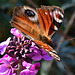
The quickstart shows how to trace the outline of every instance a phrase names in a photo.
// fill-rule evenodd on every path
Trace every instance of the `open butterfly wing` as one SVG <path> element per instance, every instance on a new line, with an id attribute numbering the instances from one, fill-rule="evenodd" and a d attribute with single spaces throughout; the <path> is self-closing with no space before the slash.
<path id="1" fill-rule="evenodd" d="M 63 17 L 62 17 L 62 20 L 60 20 L 61 16 L 63 16 L 64 13 L 62 9 L 56 6 L 41 6 L 41 8 L 37 8 L 38 18 L 39 18 L 39 23 L 40 23 L 40 26 L 42 31 L 45 36 L 49 36 L 49 35 L 52 36 L 54 34 L 54 32 L 58 30 L 59 27 L 60 27 L 60 25 L 61 24 L 60 21 L 62 21 L 63 20 Z M 58 21 L 58 22 L 55 21 Z M 59 22 L 59 23 L 58 22 Z"/>
<path id="2" fill-rule="evenodd" d="M 36 23 L 34 23 L 28 19 L 28 17 L 24 14 L 24 10 L 26 10 L 22 7 L 16 7 L 13 12 L 13 17 L 11 21 L 11 25 L 16 28 L 23 32 L 23 33 L 27 34 L 32 37 L 39 40 L 40 36 L 41 35 L 40 30 Z"/>

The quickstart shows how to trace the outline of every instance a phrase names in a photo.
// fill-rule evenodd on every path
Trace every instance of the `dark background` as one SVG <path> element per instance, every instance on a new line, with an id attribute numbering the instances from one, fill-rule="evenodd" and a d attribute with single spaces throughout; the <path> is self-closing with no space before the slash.
<path id="1" fill-rule="evenodd" d="M 61 58 L 61 62 L 59 62 L 55 60 L 50 61 L 42 60 L 40 61 L 41 65 L 40 69 L 37 75 L 75 75 L 75 41 L 74 39 L 70 40 L 70 38 L 74 38 L 75 36 L 75 0 L 0 0 L 0 42 L 5 41 L 9 36 L 13 36 L 10 33 L 10 31 L 11 27 L 10 22 L 12 15 L 13 9 L 15 6 L 26 5 L 27 5 L 34 8 L 39 7 L 41 6 L 39 5 L 48 5 L 46 6 L 56 5 L 64 9 L 64 13 L 65 13 L 64 21 L 61 26 L 61 27 L 58 32 L 55 33 L 55 37 L 53 37 L 53 41 L 56 45 L 58 47 L 54 50 L 57 50 L 59 55 Z"/>

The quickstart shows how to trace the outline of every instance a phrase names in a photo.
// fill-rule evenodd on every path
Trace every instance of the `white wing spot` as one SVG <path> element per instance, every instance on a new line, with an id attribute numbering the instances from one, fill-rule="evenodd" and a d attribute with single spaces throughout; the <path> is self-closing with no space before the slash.
<path id="1" fill-rule="evenodd" d="M 55 26 L 55 30 L 58 30 L 57 26 Z"/>
<path id="2" fill-rule="evenodd" d="M 59 10 L 59 12 L 58 11 L 54 11 L 53 14 L 54 18 L 56 21 L 56 22 L 60 23 L 64 20 L 62 20 L 56 17 L 56 13 L 58 13 L 62 16 L 63 19 L 63 14 L 61 14 Z"/>
<path id="3" fill-rule="evenodd" d="M 44 13 L 47 15 L 47 12 Z"/>

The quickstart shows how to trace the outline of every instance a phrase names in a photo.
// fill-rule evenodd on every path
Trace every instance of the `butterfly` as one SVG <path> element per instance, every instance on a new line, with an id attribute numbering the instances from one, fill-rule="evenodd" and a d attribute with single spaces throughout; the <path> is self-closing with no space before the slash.
<path id="1" fill-rule="evenodd" d="M 63 21 L 64 16 L 64 12 L 63 9 L 59 8 L 61 7 L 55 6 L 47 6 L 41 5 L 41 8 L 36 8 L 36 10 L 28 6 L 24 6 L 26 5 L 22 6 L 19 6 L 14 8 L 13 12 L 13 16 L 11 22 L 11 26 L 16 28 L 20 30 L 24 35 L 25 33 L 25 36 L 32 40 L 47 52 L 50 56 L 55 58 L 56 60 L 60 61 L 60 58 L 57 53 L 53 48 L 54 48 L 54 45 L 51 39 L 54 33 L 58 30 L 60 26 Z"/>

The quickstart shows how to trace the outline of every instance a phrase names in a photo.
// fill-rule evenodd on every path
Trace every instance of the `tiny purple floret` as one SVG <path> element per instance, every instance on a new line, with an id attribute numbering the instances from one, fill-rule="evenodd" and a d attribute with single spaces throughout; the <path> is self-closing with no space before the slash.
<path id="1" fill-rule="evenodd" d="M 20 31 L 15 28 L 12 28 L 10 32 L 17 37 L 23 37 L 23 36 Z"/>
<path id="2" fill-rule="evenodd" d="M 7 40 L 1 43 L 0 44 L 0 53 L 2 56 L 5 52 L 6 48 L 8 45 L 10 41 L 11 37 L 10 36 Z"/>

